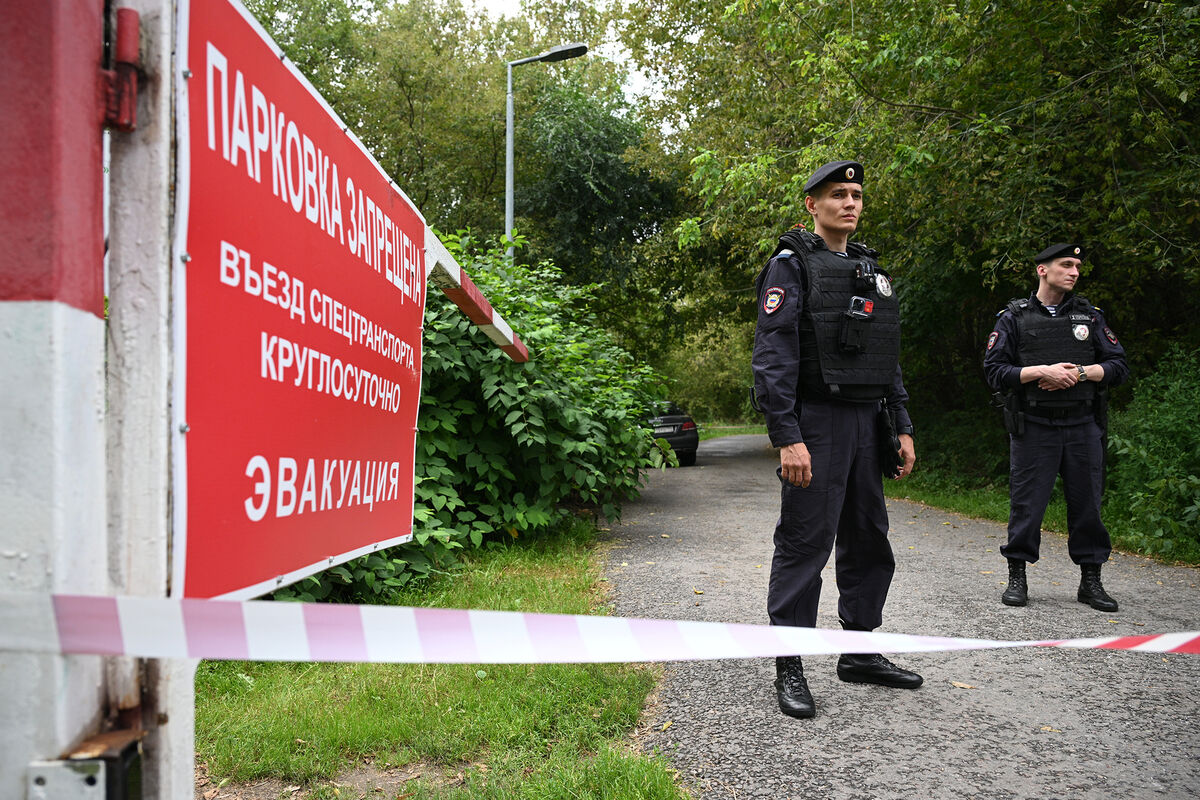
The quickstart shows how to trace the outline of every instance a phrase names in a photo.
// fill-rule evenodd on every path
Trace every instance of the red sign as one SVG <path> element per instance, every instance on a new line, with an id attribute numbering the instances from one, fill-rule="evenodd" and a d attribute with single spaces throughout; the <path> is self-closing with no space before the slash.
<path id="1" fill-rule="evenodd" d="M 177 424 L 174 595 L 250 598 L 363 553 L 411 538 L 415 431 L 421 379 L 421 329 L 425 298 L 424 221 L 410 202 L 248 13 L 228 0 L 181 3 L 178 89 L 179 185 L 175 307 L 177 382 L 173 408 Z"/>

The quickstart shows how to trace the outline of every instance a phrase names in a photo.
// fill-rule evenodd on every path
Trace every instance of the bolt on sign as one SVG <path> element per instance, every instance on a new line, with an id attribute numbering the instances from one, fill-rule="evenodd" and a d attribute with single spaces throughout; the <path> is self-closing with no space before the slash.
<path id="1" fill-rule="evenodd" d="M 180 2 L 176 81 L 178 164 L 174 297 L 174 520 L 172 592 L 175 596 L 250 598 L 362 554 L 412 538 L 414 450 L 422 364 L 421 335 L 425 296 L 425 222 L 414 206 L 248 12 L 232 0 Z"/>

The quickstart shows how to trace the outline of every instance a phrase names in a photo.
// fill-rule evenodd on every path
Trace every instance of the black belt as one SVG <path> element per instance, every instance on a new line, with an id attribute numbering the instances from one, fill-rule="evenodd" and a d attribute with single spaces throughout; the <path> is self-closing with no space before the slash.
<path id="1" fill-rule="evenodd" d="M 1054 420 L 1060 420 L 1078 417 L 1085 417 L 1091 414 L 1091 404 L 1080 404 L 1078 405 L 1057 407 L 1035 406 L 1029 407 L 1025 413 L 1030 416 Z"/>

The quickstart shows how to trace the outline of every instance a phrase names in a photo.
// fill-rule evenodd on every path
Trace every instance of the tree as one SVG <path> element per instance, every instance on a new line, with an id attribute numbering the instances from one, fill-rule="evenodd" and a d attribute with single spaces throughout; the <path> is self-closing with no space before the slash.
<path id="1" fill-rule="evenodd" d="M 515 196 L 523 219 L 529 220 L 529 227 L 520 226 L 532 243 L 523 257 L 531 261 L 547 259 L 562 265 L 568 279 L 577 284 L 601 282 L 617 293 L 624 291 L 632 276 L 635 246 L 656 233 L 672 207 L 673 188 L 624 157 L 627 150 L 638 146 L 644 134 L 641 125 L 630 115 L 617 84 L 609 87 L 606 95 L 596 95 L 573 82 L 550 87 L 540 96 L 536 110 L 522 126 L 522 139 L 531 152 L 529 167 L 535 177 L 522 181 Z"/>
<path id="2" fill-rule="evenodd" d="M 505 63 L 510 60 L 543 51 L 552 43 L 601 40 L 606 18 L 590 3 L 564 0 L 541 4 L 521 18 L 495 20 L 457 0 L 394 3 L 341 0 L 252 0 L 250 6 L 283 48 L 351 126 L 434 227 L 443 230 L 469 229 L 482 238 L 498 239 L 503 231 L 505 148 Z M 571 280 L 582 284 L 603 281 L 620 292 L 633 268 L 636 244 L 651 234 L 674 192 L 625 155 L 641 142 L 643 127 L 623 99 L 620 68 L 602 57 L 526 65 L 513 71 L 516 118 L 517 227 L 531 245 L 520 257 L 530 264 L 546 258 L 561 264 Z"/>
<path id="3" fill-rule="evenodd" d="M 1173 296 L 1187 309 L 1200 302 L 1200 163 L 1194 93 L 1200 82 L 1200 14 L 1179 3 L 1091 2 L 1064 4 L 869 0 L 846 4 L 764 0 L 735 3 L 666 1 L 626 7 L 624 35 L 640 66 L 660 76 L 663 94 L 648 106 L 670 129 L 663 147 L 691 164 L 690 192 L 698 211 L 677 228 L 682 246 L 721 246 L 743 262 L 747 283 L 781 230 L 801 217 L 802 183 L 815 166 L 831 158 L 854 157 L 868 165 L 867 208 L 859 238 L 881 249 L 901 288 L 905 306 L 905 361 L 917 413 L 981 405 L 980 349 L 993 315 L 1007 298 L 1027 293 L 1032 282 L 1030 256 L 1049 240 L 1082 239 L 1090 250 L 1087 292 L 1124 334 L 1137 368 L 1150 364 L 1172 338 L 1196 344 L 1200 330 L 1182 315 L 1162 315 L 1160 297 Z"/>

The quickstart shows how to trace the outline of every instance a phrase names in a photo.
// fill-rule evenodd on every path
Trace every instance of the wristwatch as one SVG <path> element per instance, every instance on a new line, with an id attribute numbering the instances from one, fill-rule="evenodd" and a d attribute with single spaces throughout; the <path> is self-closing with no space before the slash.
<path id="1" fill-rule="evenodd" d="M 1087 381 L 1088 379 L 1085 368 L 1083 366 L 1077 365 L 1076 369 L 1077 369 L 1079 381 Z"/>

